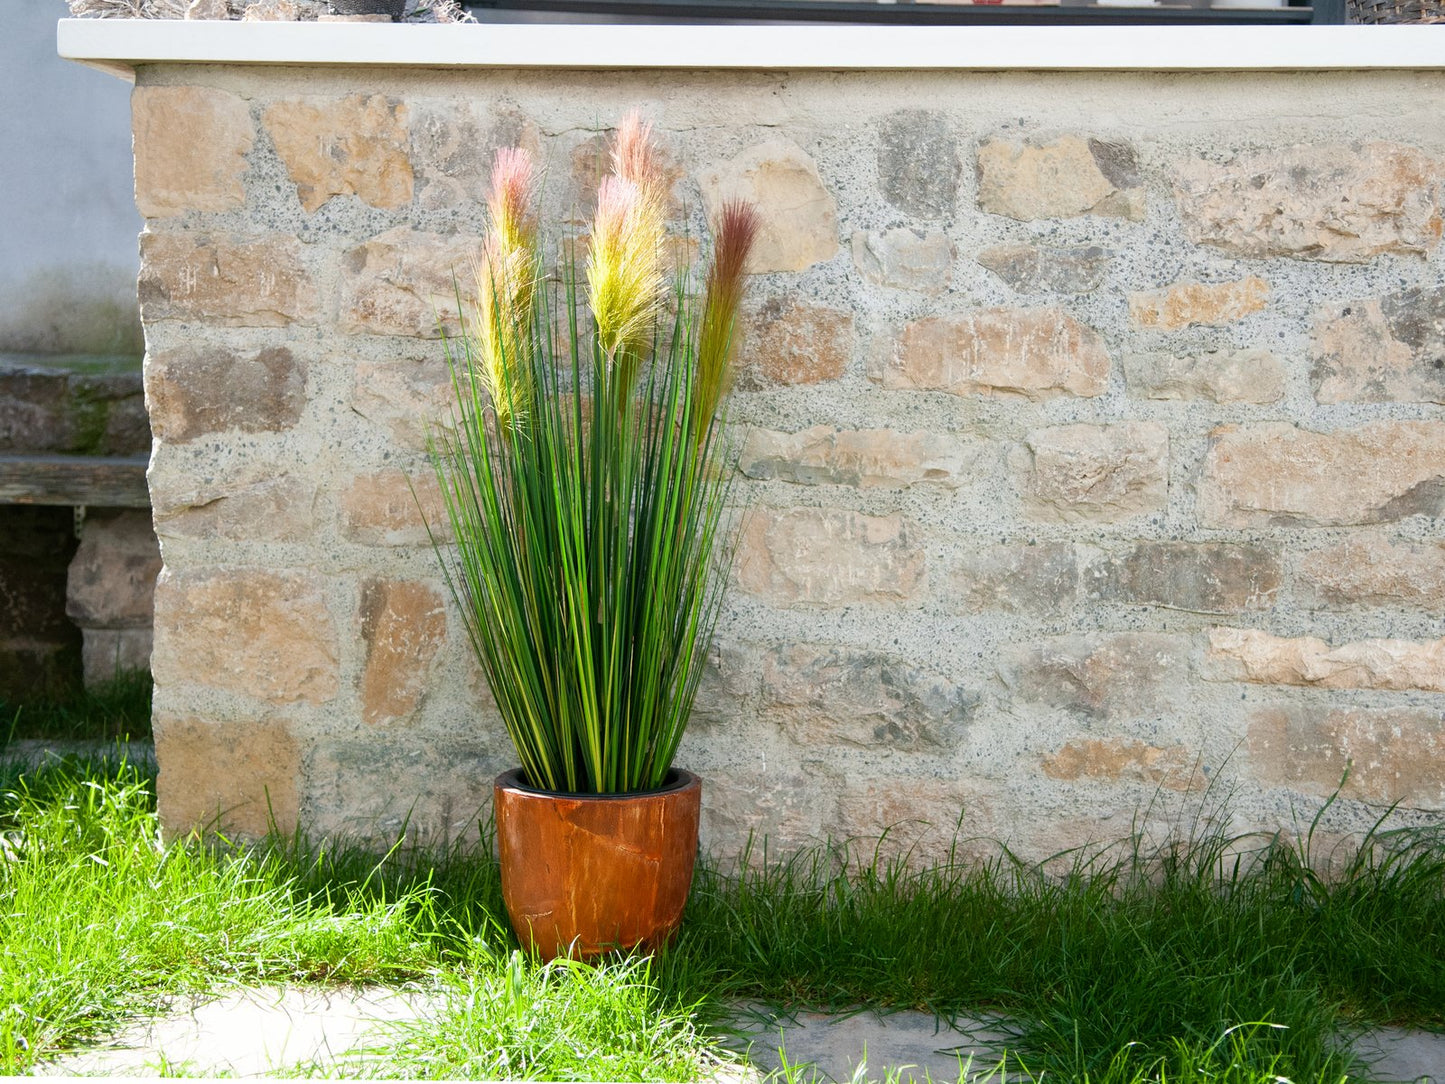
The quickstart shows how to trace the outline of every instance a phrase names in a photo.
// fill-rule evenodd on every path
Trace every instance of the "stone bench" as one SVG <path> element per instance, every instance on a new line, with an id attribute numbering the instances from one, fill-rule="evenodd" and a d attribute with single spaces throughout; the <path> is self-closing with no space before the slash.
<path id="1" fill-rule="evenodd" d="M 8 699 L 61 690 L 82 675 L 87 686 L 106 680 L 119 670 L 149 666 L 153 586 L 160 567 L 159 547 L 151 524 L 146 476 L 150 439 L 138 358 L 52 358 L 0 355 L 0 696 Z"/>

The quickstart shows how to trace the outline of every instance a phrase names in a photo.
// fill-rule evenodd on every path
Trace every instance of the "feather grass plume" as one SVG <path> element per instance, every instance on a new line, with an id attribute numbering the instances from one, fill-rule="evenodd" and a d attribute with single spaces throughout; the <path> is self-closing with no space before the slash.
<path id="1" fill-rule="evenodd" d="M 697 354 L 697 394 L 699 407 L 694 415 L 694 441 L 701 443 L 731 383 L 737 319 L 746 285 L 746 263 L 760 225 L 756 207 L 744 201 L 730 201 L 724 204 L 714 226 L 714 252 L 706 280 Z"/>
<path id="2" fill-rule="evenodd" d="M 530 324 L 538 277 L 538 229 L 531 207 L 534 196 L 534 168 L 529 154 L 516 148 L 497 151 L 487 201 L 491 225 L 475 268 L 476 300 L 476 324 L 472 333 L 478 342 L 484 384 L 504 432 L 508 431 L 514 420 L 525 417 L 532 392 L 528 357 L 533 345 Z"/>
<path id="3" fill-rule="evenodd" d="M 733 330 L 755 218 L 745 207 L 732 210 L 721 222 L 706 300 L 690 297 L 679 282 L 675 305 L 663 305 L 662 249 L 664 230 L 662 172 L 647 127 L 634 117 L 623 124 L 613 151 L 613 173 L 601 183 L 584 274 L 569 262 L 557 286 L 540 285 L 536 229 L 529 215 L 531 165 L 518 156 L 499 155 L 494 172 L 489 230 L 479 270 L 479 318 L 448 350 L 457 402 L 453 429 L 434 435 L 431 451 L 456 548 L 436 544 L 443 570 L 530 784 L 573 793 L 617 793 L 661 787 L 686 727 L 720 608 L 731 542 L 722 518 L 732 483 L 717 430 Z M 717 330 L 700 338 L 708 311 Z M 705 337 L 709 361 L 699 365 Z"/>

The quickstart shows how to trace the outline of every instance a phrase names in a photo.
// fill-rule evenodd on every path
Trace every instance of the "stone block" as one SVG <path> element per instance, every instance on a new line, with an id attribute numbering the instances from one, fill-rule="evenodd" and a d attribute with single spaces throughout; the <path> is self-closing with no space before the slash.
<path id="1" fill-rule="evenodd" d="M 1399 401 L 1445 403 L 1445 285 L 1431 289 L 1411 289 L 1382 298 L 1324 310 L 1316 321 L 1311 348 L 1311 379 L 1317 401 L 1322 403 Z"/>
<path id="2" fill-rule="evenodd" d="M 983 211 L 1026 221 L 1094 215 L 1116 216 L 1141 221 L 1146 210 L 1136 153 L 1127 143 L 1066 135 L 1047 143 L 1018 143 L 998 138 L 986 140 L 977 150 L 978 204 Z"/>
<path id="3" fill-rule="evenodd" d="M 151 626 L 154 586 L 161 569 L 161 555 L 149 513 L 141 510 L 96 510 L 87 513 L 79 546 L 68 570 L 66 613 L 80 627 L 117 629 Z"/>
<path id="4" fill-rule="evenodd" d="M 312 213 L 334 196 L 352 195 L 375 208 L 398 208 L 411 203 L 413 192 L 413 172 L 409 152 L 408 105 L 380 94 L 354 94 L 338 100 L 315 98 L 283 99 L 268 105 L 261 117 L 305 210 Z"/>
<path id="5" fill-rule="evenodd" d="M 424 357 L 391 362 L 359 362 L 355 368 L 350 403 L 352 410 L 385 431 L 393 442 L 405 448 L 419 451 L 427 449 L 428 433 L 443 428 L 450 429 L 451 411 L 454 402 L 453 385 L 444 357 Z"/>
<path id="6" fill-rule="evenodd" d="M 318 291 L 302 258 L 302 246 L 296 237 L 284 234 L 246 235 L 147 231 L 141 235 L 141 268 L 137 289 L 144 321 L 179 320 L 225 326 L 266 327 L 316 323 L 319 315 Z"/>
<path id="7" fill-rule="evenodd" d="M 872 284 L 936 295 L 947 290 L 952 281 L 953 245 L 943 231 L 906 228 L 895 228 L 882 231 L 856 231 L 852 237 L 851 245 L 854 264 L 864 279 Z"/>
<path id="8" fill-rule="evenodd" d="M 1128 553 L 1091 565 L 1086 576 L 1086 594 L 1091 599 L 1170 608 L 1196 612 L 1223 613 L 1272 608 L 1284 575 L 1281 554 L 1276 547 L 1259 544 L 1168 542 L 1138 541 Z"/>
<path id="9" fill-rule="evenodd" d="M 1274 527 L 1355 525 L 1393 521 L 1415 515 L 1438 516 L 1445 508 L 1445 423 L 1380 421 L 1357 428 L 1327 432 L 1309 431 L 1285 422 L 1222 427 L 1213 431 L 1197 488 L 1197 513 L 1200 524 L 1207 527 Z"/>
<path id="10" fill-rule="evenodd" d="M 275 572 L 254 568 L 231 568 L 162 573 L 155 592 L 155 642 L 151 669 L 159 686 L 190 684 L 236 693 L 272 703 L 326 703 L 336 695 L 339 685 L 337 629 L 323 596 L 324 577 L 308 573 Z"/>
<path id="11" fill-rule="evenodd" d="M 803 485 L 833 484 L 861 488 L 902 488 L 927 483 L 953 489 L 963 483 L 965 470 L 975 460 L 967 445 L 952 435 L 927 432 L 902 432 L 890 429 L 844 430 L 821 424 L 794 434 L 759 428 L 748 429 L 738 465 L 744 475 L 756 479 L 777 479 Z"/>
<path id="12" fill-rule="evenodd" d="M 873 749 L 955 752 L 980 698 L 977 693 L 960 687 L 942 676 L 885 653 L 823 645 L 794 645 L 773 651 L 763 662 L 764 701 L 770 715 L 778 718 L 790 737 L 806 749 L 842 745 Z"/>
<path id="13" fill-rule="evenodd" d="M 150 671 L 154 632 L 150 627 L 128 628 L 86 628 L 82 630 L 82 671 L 84 686 L 94 688 L 112 682 L 121 674 L 128 671 Z"/>
<path id="14" fill-rule="evenodd" d="M 1276 402 L 1284 397 L 1286 378 L 1283 362 L 1270 351 L 1223 349 L 1192 354 L 1144 353 L 1124 356 L 1123 364 L 1126 383 L 1130 396 L 1160 400 L 1266 404 Z"/>
<path id="15" fill-rule="evenodd" d="M 245 206 L 243 177 L 248 167 L 247 157 L 254 143 L 255 133 L 248 103 L 238 95 L 211 87 L 145 85 L 134 88 L 131 99 L 133 132 L 135 197 L 138 210 L 146 219 L 171 216 L 193 211 L 224 212 Z"/>
<path id="16" fill-rule="evenodd" d="M 1445 542 L 1412 543 L 1370 533 L 1301 556 L 1294 590 L 1297 601 L 1308 608 L 1332 610 L 1359 607 L 1398 607 L 1437 613 L 1445 610 Z"/>
<path id="17" fill-rule="evenodd" d="M 957 138 L 945 114 L 927 110 L 910 109 L 892 112 L 880 120 L 878 128 L 877 165 L 880 191 L 889 203 L 907 214 L 926 219 L 946 219 L 954 214 L 962 169 Z"/>
<path id="18" fill-rule="evenodd" d="M 452 846 L 476 847 L 479 825 L 490 817 L 493 781 L 498 773 L 517 764 L 499 720 L 471 712 L 462 733 L 431 734 L 396 729 L 349 733 L 315 742 L 306 759 L 308 830 L 324 835 L 366 841 L 382 852 L 403 836 L 438 853 Z"/>
<path id="19" fill-rule="evenodd" d="M 1423 642 L 1393 639 L 1370 639 L 1334 646 L 1316 637 L 1281 638 L 1259 630 L 1221 627 L 1210 631 L 1205 673 L 1211 680 L 1331 688 L 1445 692 L 1445 639 Z"/>
<path id="20" fill-rule="evenodd" d="M 50 363 L 34 364 L 23 361 L 9 364 L 0 363 L 0 451 L 94 455 L 135 455 L 149 452 L 151 436 L 146 412 L 140 371 L 92 373 L 65 368 Z"/>
<path id="21" fill-rule="evenodd" d="M 468 100 L 451 100 L 437 103 L 416 102 L 410 103 L 410 147 L 415 205 L 422 210 L 451 210 L 471 202 L 480 202 L 486 193 L 496 150 L 521 146 L 541 159 L 540 134 L 536 124 L 515 108 L 501 103 L 486 114 L 479 114 Z"/>
<path id="22" fill-rule="evenodd" d="M 740 199 L 751 201 L 758 209 L 761 227 L 748 264 L 751 273 L 798 271 L 832 259 L 839 250 L 836 200 L 823 183 L 815 162 L 799 146 L 783 138 L 778 138 L 747 148 L 737 156 L 702 173 L 698 181 L 709 220 L 715 220 L 724 202 Z"/>
<path id="23" fill-rule="evenodd" d="M 848 311 L 804 303 L 794 298 L 776 297 L 747 308 L 742 321 L 743 339 L 737 357 L 739 388 L 753 390 L 773 385 L 815 384 L 841 378 L 847 370 L 853 352 L 855 337 L 853 315 Z"/>
<path id="24" fill-rule="evenodd" d="M 1266 785 L 1285 786 L 1326 798 L 1338 789 L 1343 797 L 1386 805 L 1394 802 L 1438 808 L 1445 800 L 1445 717 L 1439 710 L 1424 708 L 1321 710 L 1296 706 L 1276 706 L 1255 711 L 1250 715 L 1247 749 L 1254 776 Z"/>
<path id="25" fill-rule="evenodd" d="M 988 248 L 978 253 L 978 262 L 1001 279 L 1014 290 L 1023 293 L 1044 292 L 1082 294 L 1094 291 L 1102 284 L 1114 257 L 1113 251 L 1097 246 L 1058 247 L 1023 244 L 1007 244 Z"/>
<path id="26" fill-rule="evenodd" d="M 1110 360 L 1099 333 L 1056 308 L 1027 310 L 986 309 L 963 315 L 924 318 L 905 326 L 891 357 L 886 360 L 881 375 L 882 387 L 945 391 L 958 395 L 1020 396 L 1034 401 L 1064 395 L 1090 397 L 1102 394 L 1107 387 Z"/>
<path id="27" fill-rule="evenodd" d="M 208 485 L 198 492 L 193 477 L 152 474 L 152 504 L 157 533 L 166 538 L 183 538 L 204 541 L 298 542 L 312 539 L 318 526 L 318 484 L 316 479 L 283 474 L 252 481 Z"/>
<path id="28" fill-rule="evenodd" d="M 1414 147 L 1377 141 L 1351 145 L 1312 143 L 1242 155 L 1222 164 L 1195 157 L 1180 164 L 1174 176 L 1174 199 L 1185 234 L 1192 240 L 1240 257 L 1287 257 L 1335 262 L 1365 262 L 1382 253 L 1425 254 L 1437 247 L 1441 234 L 1440 187 L 1441 165 Z"/>
<path id="29" fill-rule="evenodd" d="M 1190 648 L 1188 638 L 1160 633 L 1102 633 L 1044 638 L 1004 649 L 998 673 L 1016 700 L 1060 709 L 1088 718 L 1120 718 L 1154 712 L 1186 698 Z"/>
<path id="30" fill-rule="evenodd" d="M 703 849 L 736 855 L 750 838 L 753 842 L 752 857 L 755 861 L 787 854 L 799 848 L 816 844 L 823 838 L 825 827 L 835 821 L 834 809 L 839 797 L 828 788 L 818 788 L 818 773 L 809 766 L 769 765 L 764 760 L 755 771 L 739 769 L 710 773 L 704 783 L 700 833 Z"/>
<path id="31" fill-rule="evenodd" d="M 154 722 L 157 768 L 157 807 L 163 831 L 170 840 L 180 839 L 192 832 L 217 833 L 258 839 L 274 827 L 285 838 L 297 828 L 300 800 L 300 745 L 287 721 L 272 719 L 220 722 L 198 717 L 161 713 Z"/>
<path id="32" fill-rule="evenodd" d="M 1237 321 L 1266 307 L 1269 295 L 1269 284 L 1255 275 L 1238 281 L 1215 283 L 1178 283 L 1159 291 L 1131 293 L 1128 298 L 1130 317 L 1134 326 L 1146 330 L 1170 331 L 1197 325 L 1219 325 Z"/>
<path id="33" fill-rule="evenodd" d="M 779 605 L 810 604 L 833 606 L 857 602 L 901 602 L 916 597 L 923 588 L 926 570 L 924 550 L 914 539 L 912 527 L 901 515 L 871 516 L 839 509 L 779 509 L 760 507 L 752 509 L 739 542 L 735 565 L 738 584 L 743 590 Z"/>
<path id="34" fill-rule="evenodd" d="M 1043 758 L 1041 764 L 1044 774 L 1053 779 L 1071 782 L 1083 781 L 1107 784 L 1134 783 L 1164 786 L 1176 790 L 1190 790 L 1199 780 L 1195 772 L 1195 759 L 1189 752 L 1178 746 L 1158 747 L 1137 739 L 1117 738 L 1071 740 Z"/>
<path id="35" fill-rule="evenodd" d="M 1017 459 L 1018 483 L 1027 516 L 1037 521 L 1056 523 L 1116 523 L 1163 511 L 1167 505 L 1169 438 L 1164 426 L 1150 422 L 1123 422 L 1104 425 L 1079 424 L 1030 430 Z"/>
<path id="36" fill-rule="evenodd" d="M 994 612 L 1045 615 L 1057 615 L 1072 610 L 1077 603 L 1080 574 L 1078 551 L 1073 543 L 1004 543 L 983 546 L 970 544 L 960 546 L 960 557 L 947 582 L 945 600 L 951 610 L 967 613 Z"/>
<path id="37" fill-rule="evenodd" d="M 997 857 L 995 840 L 1002 838 L 991 795 L 983 787 L 958 778 L 929 778 L 918 771 L 874 780 L 851 779 L 838 796 L 834 817 L 824 827 L 828 839 L 850 845 L 856 858 L 869 863 L 875 855 L 885 860 L 905 858 L 914 865 L 952 861 L 986 861 Z"/>
<path id="38" fill-rule="evenodd" d="M 182 346 L 174 349 L 153 351 L 147 357 L 146 380 L 153 431 L 164 441 L 181 444 L 209 434 L 231 431 L 250 433 L 284 431 L 298 424 L 307 401 L 307 364 L 286 347 L 271 347 L 255 351 L 235 351 L 222 347 Z"/>
<path id="39" fill-rule="evenodd" d="M 427 692 L 436 655 L 446 639 L 447 621 L 443 596 L 429 584 L 411 581 L 370 579 L 362 583 L 359 614 L 361 639 L 365 647 L 365 663 L 360 682 L 363 721 L 371 725 L 387 725 L 407 722 L 414 716 Z"/>
<path id="40" fill-rule="evenodd" d="M 409 474 L 394 467 L 356 476 L 342 494 L 340 505 L 342 533 L 350 541 L 371 545 L 414 546 L 430 545 L 432 535 L 442 542 L 451 540 L 451 531 L 443 498 L 434 473 L 422 470 Z"/>
<path id="41" fill-rule="evenodd" d="M 343 332 L 439 339 L 442 334 L 455 335 L 459 330 L 457 299 L 458 287 L 465 302 L 472 294 L 473 264 L 479 252 L 478 238 L 418 232 L 403 226 L 385 232 L 344 253 L 339 321 Z"/>

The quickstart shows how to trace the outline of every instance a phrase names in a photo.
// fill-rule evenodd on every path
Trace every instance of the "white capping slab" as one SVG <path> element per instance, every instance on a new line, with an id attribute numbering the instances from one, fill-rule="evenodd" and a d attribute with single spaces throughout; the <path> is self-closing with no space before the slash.
<path id="1" fill-rule="evenodd" d="M 67 19 L 58 21 L 59 55 L 125 76 L 141 63 L 182 63 L 604 69 L 1045 70 L 1068 71 L 1119 70 L 1133 71 L 1445 69 L 1445 26 L 1049 26 L 667 25 L 529 24 L 405 25 L 324 22 L 247 22 L 111 19 Z"/>

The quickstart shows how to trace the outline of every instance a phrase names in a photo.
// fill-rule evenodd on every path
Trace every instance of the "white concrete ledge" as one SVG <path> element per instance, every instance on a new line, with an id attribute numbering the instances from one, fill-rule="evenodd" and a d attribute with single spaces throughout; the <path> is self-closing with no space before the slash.
<path id="1" fill-rule="evenodd" d="M 59 55 L 124 75 L 147 63 L 198 63 L 591 69 L 777 69 L 1147 71 L 1445 69 L 1445 26 L 1030 26 L 974 27 L 739 25 L 429 25 L 68 19 L 58 22 Z"/>

